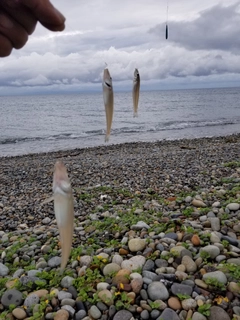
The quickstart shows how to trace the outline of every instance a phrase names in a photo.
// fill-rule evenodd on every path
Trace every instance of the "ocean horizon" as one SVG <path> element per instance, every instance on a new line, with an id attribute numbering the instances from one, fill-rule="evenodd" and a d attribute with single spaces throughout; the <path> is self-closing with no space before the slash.
<path id="1" fill-rule="evenodd" d="M 0 96 L 0 112 L 1 116 L 0 139 L 0 157 L 82 148 L 121 143 L 145 141 L 173 140 L 186 138 L 191 139 L 201 137 L 224 136 L 240 132 L 240 87 L 232 88 L 184 89 L 175 90 L 147 91 L 140 92 L 138 117 L 133 119 L 132 92 L 116 92 L 114 96 L 114 114 L 110 139 L 109 143 L 104 143 L 106 123 L 102 92 L 58 94 L 11 96 Z"/>

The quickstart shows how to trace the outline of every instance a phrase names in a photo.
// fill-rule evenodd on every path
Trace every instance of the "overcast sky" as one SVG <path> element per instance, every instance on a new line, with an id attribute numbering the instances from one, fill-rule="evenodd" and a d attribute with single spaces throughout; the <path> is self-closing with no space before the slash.
<path id="1" fill-rule="evenodd" d="M 165 40 L 167 1 L 159 0 L 84 0 L 53 0 L 52 3 L 66 15 L 66 28 L 64 32 L 58 33 L 53 33 L 38 25 L 36 30 L 25 47 L 19 50 L 14 50 L 10 57 L 0 59 L 0 94 L 17 94 L 63 92 L 101 91 L 102 72 L 106 62 L 113 79 L 114 90 L 131 90 L 134 67 L 138 68 L 140 73 L 142 90 L 213 87 L 240 86 L 240 1 L 226 0 L 169 0 L 168 20 L 169 38 Z"/>

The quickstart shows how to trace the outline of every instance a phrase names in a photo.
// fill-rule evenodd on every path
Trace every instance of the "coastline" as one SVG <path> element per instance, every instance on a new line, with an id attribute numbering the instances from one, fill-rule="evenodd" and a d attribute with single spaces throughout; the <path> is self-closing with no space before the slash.
<path id="1" fill-rule="evenodd" d="M 37 303 L 43 310 L 39 319 L 59 319 L 65 312 L 65 318 L 88 319 L 157 319 L 170 320 L 188 319 L 215 320 L 219 313 L 227 320 L 231 320 L 234 314 L 240 317 L 240 290 L 237 270 L 240 264 L 240 134 L 221 137 L 129 143 L 21 156 L 0 158 L 0 280 L 4 281 L 5 289 L 1 292 L 2 313 L 16 315 L 18 311 L 23 313 L 23 319 L 32 319 L 32 307 Z M 52 205 L 42 203 L 51 195 L 53 167 L 56 160 L 62 160 L 67 167 L 73 190 L 75 202 L 75 227 L 72 253 L 65 273 L 60 279 L 57 273 L 61 251 L 58 241 L 58 231 Z M 13 287 L 19 296 L 25 292 L 18 305 L 8 297 Z M 207 276 L 218 278 L 217 282 L 207 281 Z M 104 291 L 110 300 L 106 300 L 99 292 Z M 32 294 L 40 298 L 29 302 Z M 231 262 L 235 271 L 227 269 Z M 206 310 L 200 308 L 204 303 L 208 306 Z M 15 309 L 10 310 L 9 305 L 15 305 Z M 219 268 L 224 261 L 224 267 Z M 86 286 L 91 287 L 89 292 Z"/>

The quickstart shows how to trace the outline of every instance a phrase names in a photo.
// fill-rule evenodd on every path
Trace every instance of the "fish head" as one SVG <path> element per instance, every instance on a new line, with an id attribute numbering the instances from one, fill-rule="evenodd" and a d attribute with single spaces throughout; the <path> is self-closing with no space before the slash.
<path id="1" fill-rule="evenodd" d="M 140 77 L 139 72 L 137 68 L 135 68 L 134 75 L 134 81 L 136 82 L 140 80 Z"/>
<path id="2" fill-rule="evenodd" d="M 112 90 L 112 79 L 109 72 L 108 68 L 106 68 L 104 69 L 103 78 L 103 87 L 109 89 L 107 90 Z"/>
<path id="3" fill-rule="evenodd" d="M 65 195 L 70 193 L 71 191 L 71 186 L 70 181 L 68 177 L 67 170 L 65 166 L 62 161 L 57 161 L 55 164 L 54 168 L 53 183 L 53 190 L 54 194 L 60 194 Z"/>

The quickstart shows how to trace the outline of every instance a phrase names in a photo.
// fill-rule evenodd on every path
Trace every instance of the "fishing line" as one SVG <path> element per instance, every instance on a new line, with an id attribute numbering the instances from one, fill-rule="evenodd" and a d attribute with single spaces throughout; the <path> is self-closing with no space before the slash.
<path id="1" fill-rule="evenodd" d="M 168 38 L 168 14 L 169 4 L 169 0 L 167 0 L 167 4 L 166 19 L 166 26 L 165 37 L 167 41 Z"/>

